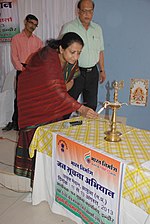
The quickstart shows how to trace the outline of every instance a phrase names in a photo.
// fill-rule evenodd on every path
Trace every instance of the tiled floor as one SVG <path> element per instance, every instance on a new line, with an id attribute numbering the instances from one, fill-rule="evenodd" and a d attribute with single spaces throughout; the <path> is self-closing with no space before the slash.
<path id="1" fill-rule="evenodd" d="M 26 197 L 28 193 L 18 193 L 8 190 L 4 188 L 0 188 L 0 224 L 10 224 L 8 223 L 15 224 L 63 224 L 74 224 L 76 223 L 65 217 L 54 214 L 50 211 L 48 204 L 45 202 L 43 202 L 36 206 L 32 206 L 30 202 L 23 201 L 25 197 Z"/>
<path id="2" fill-rule="evenodd" d="M 27 202 L 26 198 L 29 196 L 29 193 L 19 193 L 14 191 L 13 189 L 20 191 L 20 185 L 22 190 L 24 184 L 28 184 L 22 181 L 22 179 L 16 179 L 16 175 L 13 175 L 13 164 L 15 152 L 16 143 L 17 139 L 17 132 L 14 131 L 4 132 L 0 129 L 0 224 L 10 224 L 8 223 L 15 224 L 56 224 L 76 224 L 73 221 L 65 217 L 57 215 L 51 212 L 49 206 L 47 202 L 43 202 L 36 206 L 32 206 L 31 202 Z M 11 190 L 1 186 L 3 185 L 8 186 Z M 16 185 L 18 185 L 18 188 L 16 189 Z M 27 178 L 22 178 L 25 179 Z"/>

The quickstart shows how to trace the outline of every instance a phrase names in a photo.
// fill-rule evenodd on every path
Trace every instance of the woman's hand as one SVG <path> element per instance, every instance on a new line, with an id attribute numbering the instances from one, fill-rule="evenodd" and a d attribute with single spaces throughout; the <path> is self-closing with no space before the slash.
<path id="1" fill-rule="evenodd" d="M 68 92 L 72 87 L 74 83 L 74 82 L 73 78 L 72 80 L 67 83 L 66 84 L 66 88 Z"/>
<path id="2" fill-rule="evenodd" d="M 98 116 L 98 113 L 97 113 L 92 109 L 83 105 L 78 109 L 78 111 L 83 117 L 90 118 L 94 118 L 92 119 L 96 118 L 94 119 L 98 118 L 99 114 Z"/>

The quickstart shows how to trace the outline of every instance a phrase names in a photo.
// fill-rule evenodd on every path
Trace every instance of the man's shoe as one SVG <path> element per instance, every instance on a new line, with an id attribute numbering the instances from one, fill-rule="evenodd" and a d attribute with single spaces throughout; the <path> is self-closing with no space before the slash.
<path id="1" fill-rule="evenodd" d="M 9 131 L 13 129 L 13 122 L 9 122 L 6 126 L 7 127 L 2 128 L 3 131 Z"/>

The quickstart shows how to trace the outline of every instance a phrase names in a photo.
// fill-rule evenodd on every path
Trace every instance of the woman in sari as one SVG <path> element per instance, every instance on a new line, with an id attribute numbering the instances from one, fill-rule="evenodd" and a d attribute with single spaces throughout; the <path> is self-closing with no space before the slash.
<path id="1" fill-rule="evenodd" d="M 71 88 L 73 84 L 72 78 L 77 70 L 77 62 L 84 45 L 83 41 L 79 35 L 72 32 L 68 32 L 59 40 L 53 40 L 48 41 L 46 46 L 33 55 L 25 69 L 19 76 L 17 93 L 18 95 L 18 109 L 19 115 L 18 119 L 19 127 L 19 137 L 16 150 L 14 170 L 15 174 L 30 178 L 33 180 L 34 176 L 34 166 L 35 158 L 31 159 L 29 156 L 29 146 L 33 137 L 36 128 L 42 125 L 62 120 L 64 115 L 66 115 L 74 111 L 78 111 L 83 116 L 90 118 L 97 118 L 98 114 L 90 108 L 86 107 L 75 100 L 67 93 L 67 89 Z"/>

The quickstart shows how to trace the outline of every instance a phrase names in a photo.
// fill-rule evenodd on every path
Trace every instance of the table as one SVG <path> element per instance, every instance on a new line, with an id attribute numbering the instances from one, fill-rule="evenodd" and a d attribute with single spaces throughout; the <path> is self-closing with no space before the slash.
<path id="1" fill-rule="evenodd" d="M 52 149 L 53 140 L 52 138 L 52 134 L 57 132 L 62 133 L 71 138 L 83 144 L 87 144 L 94 147 L 99 148 L 110 154 L 112 154 L 120 158 L 125 160 L 128 164 L 126 170 L 124 181 L 123 192 L 123 197 L 126 203 L 130 204 L 138 210 L 138 214 L 142 213 L 140 224 L 146 222 L 143 220 L 149 219 L 150 209 L 150 171 L 146 162 L 149 163 L 150 159 L 150 132 L 131 127 L 120 123 L 117 124 L 117 130 L 122 132 L 122 142 L 108 142 L 104 140 L 104 132 L 110 129 L 110 125 L 108 120 L 102 119 L 93 120 L 80 118 L 72 118 L 71 121 L 78 120 L 83 120 L 83 124 L 78 126 L 64 128 L 64 121 L 59 122 L 39 127 L 36 131 L 34 137 L 30 146 L 30 156 L 33 157 L 35 149 L 37 150 L 36 167 L 35 174 L 35 178 L 33 190 L 33 204 L 39 203 L 41 199 L 42 200 L 47 200 L 48 193 L 52 194 L 52 192 L 44 193 L 48 191 L 46 186 L 42 186 L 43 190 L 43 196 L 37 200 L 38 196 L 38 192 L 37 187 L 41 185 L 39 182 L 39 174 L 41 178 L 45 178 L 44 182 L 48 185 L 49 180 L 47 180 L 46 174 L 47 166 L 52 166 L 45 163 L 51 163 Z M 135 213 L 136 224 L 140 220 Z M 51 209 L 55 211 L 55 207 Z M 43 165 L 40 163 L 44 161 Z"/>

